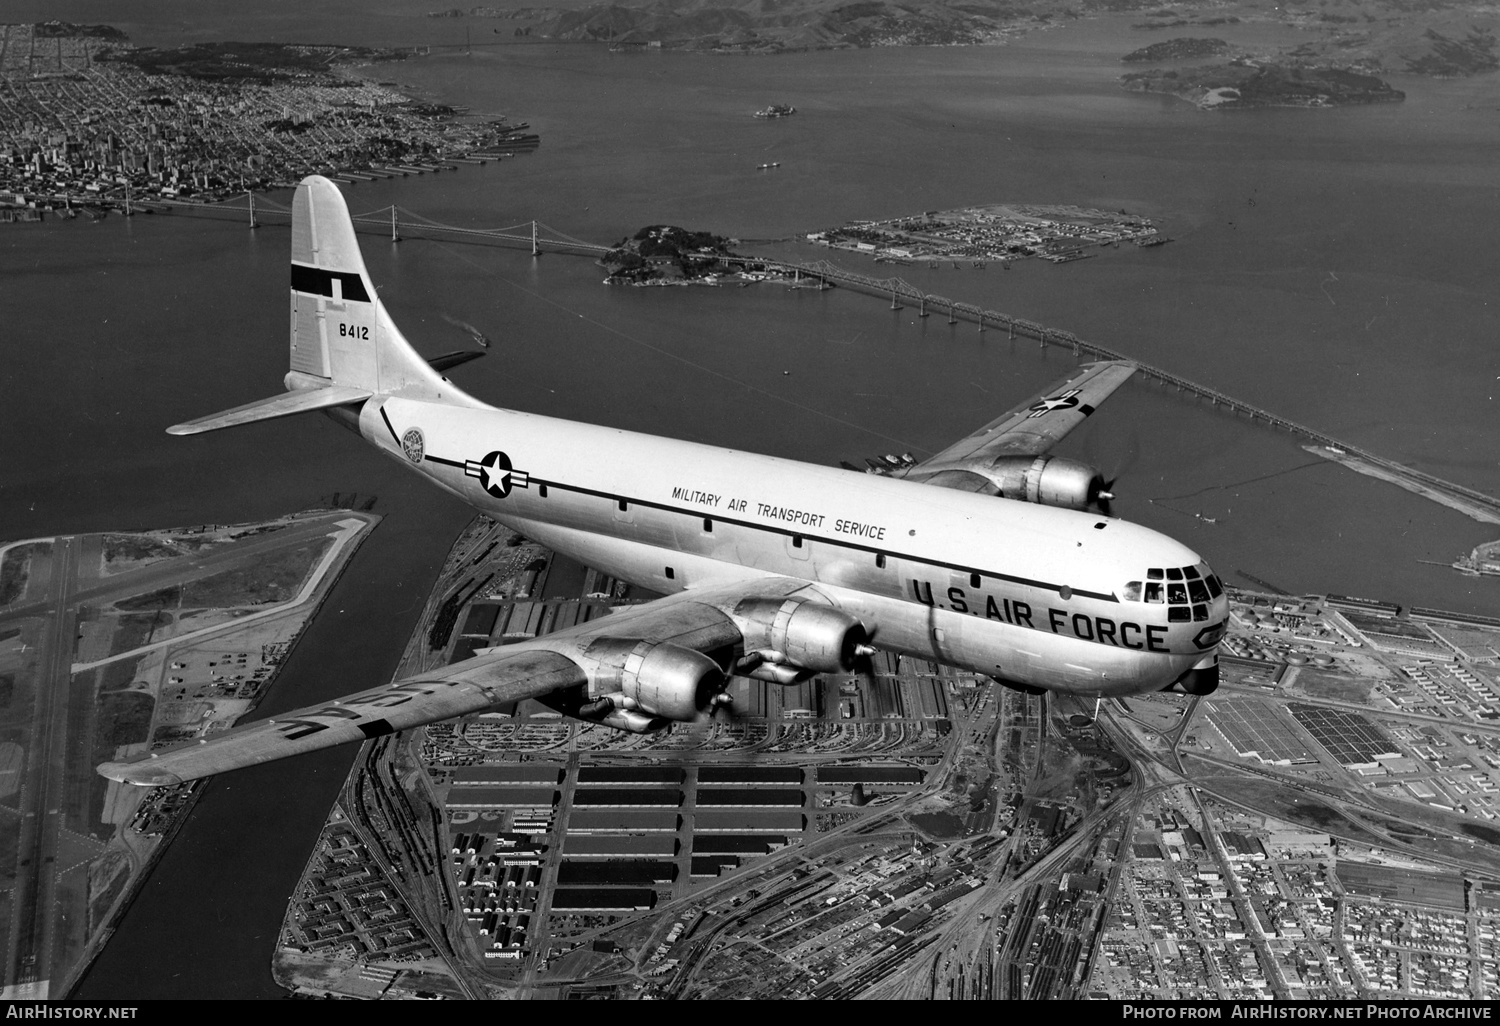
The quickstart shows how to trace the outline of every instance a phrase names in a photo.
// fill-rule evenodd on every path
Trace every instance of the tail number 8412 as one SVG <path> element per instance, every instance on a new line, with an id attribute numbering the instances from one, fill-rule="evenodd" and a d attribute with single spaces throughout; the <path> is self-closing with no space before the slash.
<path id="1" fill-rule="evenodd" d="M 339 327 L 339 336 L 362 340 L 368 340 L 369 336 L 369 330 L 367 326 L 362 326 L 340 322 Z"/>

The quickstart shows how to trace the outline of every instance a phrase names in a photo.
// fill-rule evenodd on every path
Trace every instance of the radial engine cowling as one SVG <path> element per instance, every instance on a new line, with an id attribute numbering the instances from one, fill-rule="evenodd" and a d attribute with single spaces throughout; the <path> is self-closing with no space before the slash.
<path id="1" fill-rule="evenodd" d="M 745 651 L 771 653 L 781 657 L 777 662 L 785 662 L 805 669 L 823 672 L 847 671 L 854 668 L 861 648 L 869 643 L 869 633 L 859 620 L 842 611 L 827 605 L 802 599 L 746 599 L 736 606 L 732 616 L 743 635 Z"/>
<path id="2" fill-rule="evenodd" d="M 983 473 L 999 488 L 1001 497 L 1078 510 L 1085 510 L 1098 507 L 1106 487 L 1103 477 L 1096 468 L 1072 459 L 1042 455 L 1035 457 L 1024 456 L 999 458 Z"/>
<path id="3" fill-rule="evenodd" d="M 725 674 L 714 661 L 700 652 L 670 644 L 628 639 L 601 638 L 590 645 L 585 654 L 590 697 L 597 700 L 620 695 L 625 709 L 671 720 L 692 721 L 711 704 L 711 700 L 726 684 Z"/>

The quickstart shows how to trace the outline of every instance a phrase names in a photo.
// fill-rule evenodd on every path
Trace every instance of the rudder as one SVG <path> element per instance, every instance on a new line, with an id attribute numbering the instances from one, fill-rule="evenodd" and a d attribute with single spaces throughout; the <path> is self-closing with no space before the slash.
<path id="1" fill-rule="evenodd" d="M 452 405 L 483 406 L 450 383 L 409 345 L 384 308 L 367 273 L 347 207 L 336 185 L 322 176 L 309 176 L 300 183 L 294 196 L 291 262 L 290 368 L 283 381 L 289 394 L 271 397 L 168 427 L 169 434 L 188 435 L 308 412 L 354 406 L 379 394 L 443 401 Z M 461 362 L 448 353 L 446 367 Z"/>
<path id="2" fill-rule="evenodd" d="M 453 396 L 456 391 L 411 348 L 385 311 L 367 271 L 346 202 L 338 187 L 325 177 L 313 175 L 298 184 L 293 204 L 291 260 L 291 307 L 288 388 L 297 389 L 333 385 L 363 389 L 374 393 Z"/>

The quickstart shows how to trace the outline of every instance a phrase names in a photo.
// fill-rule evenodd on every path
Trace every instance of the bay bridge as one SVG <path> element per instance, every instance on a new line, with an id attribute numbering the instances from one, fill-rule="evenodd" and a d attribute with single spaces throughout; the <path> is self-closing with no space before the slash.
<path id="1" fill-rule="evenodd" d="M 781 275 L 825 287 L 837 286 L 889 300 L 893 311 L 915 306 L 919 317 L 944 314 L 950 327 L 964 322 L 976 325 L 978 332 L 1004 331 L 1008 339 L 1034 339 L 1041 347 L 1054 346 L 1070 349 L 1076 357 L 1134 362 L 1140 375 L 1210 402 L 1214 406 L 1291 433 L 1327 450 L 1319 453 L 1357 469 L 1360 462 L 1380 477 L 1419 493 L 1436 492 L 1446 497 L 1445 504 L 1478 519 L 1500 522 L 1500 499 L 1394 462 L 1218 390 L 1145 363 L 1109 347 L 1082 339 L 1071 333 L 973 304 L 929 293 L 896 276 L 877 280 L 823 260 L 804 263 L 740 255 L 723 258 L 733 268 Z M 444 224 L 393 205 L 353 216 L 356 232 L 388 236 L 393 242 L 406 238 L 426 238 L 527 250 L 536 256 L 547 252 L 601 258 L 613 248 L 584 241 L 534 220 L 497 228 L 475 228 Z M 243 221 L 253 228 L 265 223 L 290 224 L 291 208 L 265 197 L 246 192 L 245 200 L 212 204 L 151 201 L 135 204 L 142 209 Z"/>
<path id="2" fill-rule="evenodd" d="M 893 311 L 916 305 L 919 317 L 945 313 L 950 326 L 964 321 L 976 324 L 980 334 L 989 329 L 1005 331 L 1009 339 L 1020 337 L 1036 340 L 1041 347 L 1051 345 L 1071 349 L 1076 357 L 1134 362 L 1140 375 L 1207 400 L 1213 405 L 1287 431 L 1329 451 L 1334 458 L 1344 457 L 1347 464 L 1358 460 L 1384 472 L 1383 476 L 1398 484 L 1416 483 L 1459 500 L 1447 504 L 1477 518 L 1500 522 L 1500 499 L 1397 463 L 1215 389 L 1145 363 L 1106 346 L 1084 340 L 1071 333 L 1017 317 L 925 292 L 899 277 L 879 279 L 853 272 L 825 260 L 808 263 L 763 261 L 765 269 L 837 285 L 890 300 Z"/>

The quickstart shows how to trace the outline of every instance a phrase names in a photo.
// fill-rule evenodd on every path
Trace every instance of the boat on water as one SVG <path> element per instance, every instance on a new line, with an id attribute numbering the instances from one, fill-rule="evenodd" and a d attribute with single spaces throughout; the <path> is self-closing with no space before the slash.
<path id="1" fill-rule="evenodd" d="M 773 104 L 765 108 L 755 112 L 754 117 L 765 119 L 784 117 L 796 113 L 795 108 L 789 104 Z"/>
<path id="2" fill-rule="evenodd" d="M 758 166 L 757 170 L 762 170 L 778 168 L 781 166 L 780 162 L 774 162 L 770 163 L 763 163 Z"/>

